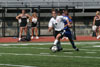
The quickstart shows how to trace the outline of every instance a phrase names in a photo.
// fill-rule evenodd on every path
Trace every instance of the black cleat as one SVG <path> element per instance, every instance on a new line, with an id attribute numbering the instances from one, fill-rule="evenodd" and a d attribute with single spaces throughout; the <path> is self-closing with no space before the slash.
<path id="1" fill-rule="evenodd" d="M 77 48 L 75 48 L 75 51 L 79 51 L 79 49 Z"/>
<path id="2" fill-rule="evenodd" d="M 62 48 L 61 48 L 56 51 L 60 51 L 64 49 Z"/>

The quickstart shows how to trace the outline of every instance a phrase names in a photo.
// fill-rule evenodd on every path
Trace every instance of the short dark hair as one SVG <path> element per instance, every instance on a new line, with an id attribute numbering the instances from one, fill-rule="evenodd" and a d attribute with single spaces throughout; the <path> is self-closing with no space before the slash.
<path id="1" fill-rule="evenodd" d="M 62 14 L 62 12 L 61 11 L 57 11 L 57 13 Z"/>

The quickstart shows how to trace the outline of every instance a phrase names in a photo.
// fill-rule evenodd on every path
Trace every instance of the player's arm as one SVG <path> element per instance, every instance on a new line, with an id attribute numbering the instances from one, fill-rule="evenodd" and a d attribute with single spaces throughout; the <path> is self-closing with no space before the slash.
<path id="1" fill-rule="evenodd" d="M 50 32 L 53 28 L 52 18 L 49 22 L 48 27 L 48 31 Z"/>
<path id="2" fill-rule="evenodd" d="M 21 18 L 21 14 L 17 15 L 19 16 L 16 16 L 17 21 L 19 18 L 20 16 Z"/>
<path id="3" fill-rule="evenodd" d="M 65 19 L 67 23 L 64 27 L 69 26 L 67 27 L 71 27 L 71 22 L 68 21 L 70 20 L 66 17 L 63 18 Z"/>
<path id="4" fill-rule="evenodd" d="M 30 17 L 29 21 L 32 23 L 32 17 Z"/>
<path id="5" fill-rule="evenodd" d="M 31 19 L 31 16 L 28 14 L 25 15 L 30 19 Z"/>
<path id="6" fill-rule="evenodd" d="M 71 25 L 71 21 L 70 23 L 68 19 L 66 20 L 68 24 L 68 27 L 73 27 Z"/>
<path id="7" fill-rule="evenodd" d="M 95 25 L 95 22 L 96 18 L 94 17 L 93 21 L 93 25 Z"/>
<path id="8" fill-rule="evenodd" d="M 50 33 L 51 31 L 53 28 L 54 27 L 49 27 L 48 30 Z"/>

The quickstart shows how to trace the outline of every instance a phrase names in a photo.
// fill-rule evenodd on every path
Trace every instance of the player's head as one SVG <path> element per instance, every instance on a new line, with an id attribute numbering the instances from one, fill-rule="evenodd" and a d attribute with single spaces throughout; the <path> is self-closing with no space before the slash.
<path id="1" fill-rule="evenodd" d="M 62 13 L 63 12 L 59 11 L 57 13 L 58 16 L 62 15 Z"/>
<path id="2" fill-rule="evenodd" d="M 63 14 L 65 11 L 66 10 L 62 10 Z"/>
<path id="3" fill-rule="evenodd" d="M 55 17 L 56 17 L 56 11 L 52 11 L 52 16 Z"/>
<path id="4" fill-rule="evenodd" d="M 32 16 L 34 17 L 38 17 L 37 16 L 36 12 L 33 12 Z"/>
<path id="5" fill-rule="evenodd" d="M 96 11 L 96 15 L 100 15 L 100 12 L 98 11 Z"/>
<path id="6" fill-rule="evenodd" d="M 25 10 L 22 10 L 22 14 L 25 14 Z"/>
<path id="7" fill-rule="evenodd" d="M 69 15 L 68 10 L 65 10 L 64 12 L 65 16 L 68 16 Z"/>

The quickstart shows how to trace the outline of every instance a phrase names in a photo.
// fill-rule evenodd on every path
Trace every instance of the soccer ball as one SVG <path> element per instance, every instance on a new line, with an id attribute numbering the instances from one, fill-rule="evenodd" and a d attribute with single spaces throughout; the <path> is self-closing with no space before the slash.
<path id="1" fill-rule="evenodd" d="M 52 46 L 51 49 L 52 52 L 56 52 L 58 50 L 57 46 Z"/>

